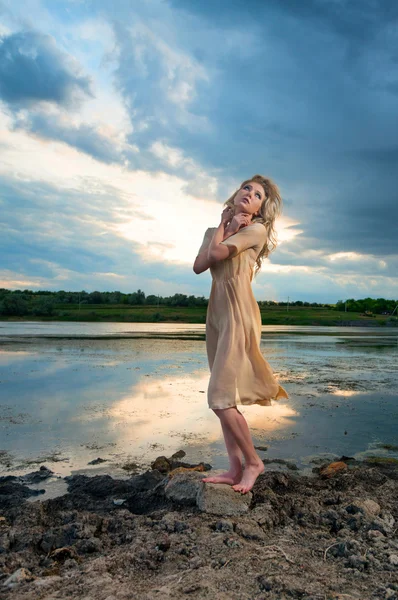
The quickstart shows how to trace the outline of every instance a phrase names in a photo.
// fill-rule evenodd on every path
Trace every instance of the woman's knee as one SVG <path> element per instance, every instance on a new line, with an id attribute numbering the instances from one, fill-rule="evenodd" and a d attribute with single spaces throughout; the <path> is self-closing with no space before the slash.
<path id="1" fill-rule="evenodd" d="M 221 409 L 212 408 L 214 409 L 212 409 L 215 414 L 220 418 L 226 417 L 233 413 L 239 412 L 239 411 L 236 406 L 232 406 L 234 407 L 229 407 Z"/>

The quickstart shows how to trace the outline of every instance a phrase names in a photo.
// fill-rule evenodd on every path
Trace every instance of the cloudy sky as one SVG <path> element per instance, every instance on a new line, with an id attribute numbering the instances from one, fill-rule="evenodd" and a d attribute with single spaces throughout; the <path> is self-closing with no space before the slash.
<path id="1" fill-rule="evenodd" d="M 0 288 L 21 289 L 142 291 L 164 295 L 182 293 L 209 296 L 210 274 L 194 275 L 192 265 L 206 228 L 218 225 L 224 202 L 246 178 L 258 173 L 270 176 L 281 186 L 285 209 L 277 224 L 280 243 L 252 285 L 257 299 L 333 302 L 352 297 L 398 298 L 398 69 L 398 3 L 386 0 L 63 0 L 0 0 Z"/>

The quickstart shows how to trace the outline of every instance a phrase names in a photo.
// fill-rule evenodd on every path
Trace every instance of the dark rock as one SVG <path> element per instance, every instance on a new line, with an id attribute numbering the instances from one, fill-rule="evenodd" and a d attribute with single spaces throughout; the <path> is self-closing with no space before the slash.
<path id="1" fill-rule="evenodd" d="M 212 467 L 210 464 L 202 462 L 194 464 L 184 462 L 172 459 L 170 461 L 171 466 L 171 470 L 178 469 L 176 468 L 192 469 L 192 470 L 196 468 L 198 472 L 206 472 L 212 469 Z"/>
<path id="2" fill-rule="evenodd" d="M 352 464 L 353 463 L 358 464 L 358 461 L 353 457 L 349 457 L 344 455 L 337 459 L 337 461 L 339 461 Z"/>
<path id="3" fill-rule="evenodd" d="M 393 516 L 389 513 L 383 513 L 381 517 L 377 517 L 370 522 L 369 529 L 381 531 L 384 535 L 389 535 L 393 531 L 395 520 Z"/>
<path id="4" fill-rule="evenodd" d="M 198 468 L 198 470 L 205 471 L 211 470 L 212 466 L 209 464 L 201 462 L 196 464 L 192 464 L 175 460 L 175 454 L 170 458 L 163 456 L 158 456 L 152 464 L 151 462 L 151 468 L 165 474 L 175 469 L 182 467 L 187 469 L 191 469 Z"/>
<path id="5" fill-rule="evenodd" d="M 68 483 L 68 491 L 73 494 L 82 494 L 92 496 L 96 498 L 105 498 L 110 496 L 123 497 L 129 493 L 147 491 L 153 489 L 159 482 L 163 480 L 163 476 L 157 471 L 147 471 L 147 472 L 127 480 L 117 480 L 108 475 L 98 475 L 94 477 L 90 477 L 83 475 L 70 476 L 65 478 Z"/>
<path id="6" fill-rule="evenodd" d="M 26 483 L 32 484 L 37 483 L 50 477 L 54 474 L 51 470 L 46 467 L 47 466 L 42 465 L 39 470 L 31 473 L 29 473 L 21 477 L 21 480 Z"/>
<path id="7" fill-rule="evenodd" d="M 341 542 L 332 546 L 328 551 L 328 555 L 331 555 L 335 557 L 343 557 L 347 556 L 347 542 Z"/>
<path id="8" fill-rule="evenodd" d="M 196 501 L 200 488 L 204 485 L 202 481 L 203 475 L 195 471 L 189 471 L 177 473 L 170 478 L 165 488 L 165 494 L 168 499 L 178 504 L 185 505 L 196 505 Z"/>
<path id="9" fill-rule="evenodd" d="M 347 519 L 346 526 L 353 531 L 358 531 L 360 528 L 363 522 L 363 517 L 361 513 L 358 513 L 354 515 Z"/>
<path id="10" fill-rule="evenodd" d="M 9 508 L 13 506 L 17 507 L 27 498 L 45 493 L 45 490 L 33 490 L 25 485 L 9 479 L 5 476 L 3 483 L 0 479 L 0 508 L 2 509 Z"/>
<path id="11" fill-rule="evenodd" d="M 167 473 L 172 470 L 171 461 L 164 456 L 158 456 L 152 464 L 151 462 L 151 468 L 160 472 L 161 473 Z"/>
<path id="12" fill-rule="evenodd" d="M 273 583 L 270 579 L 263 575 L 257 576 L 257 580 L 259 584 L 260 590 L 268 592 L 272 590 L 273 588 Z"/>
<path id="13" fill-rule="evenodd" d="M 369 561 L 363 558 L 362 556 L 358 555 L 350 555 L 348 558 L 347 565 L 351 567 L 362 571 L 368 566 L 369 562 Z"/>
<path id="14" fill-rule="evenodd" d="M 233 532 L 234 528 L 234 526 L 233 522 L 227 519 L 221 519 L 215 523 L 214 528 L 217 531 L 229 533 L 227 532 Z"/>
<path id="15" fill-rule="evenodd" d="M 59 562 L 63 562 L 69 559 L 77 561 L 76 560 L 78 557 L 77 553 L 74 547 L 61 547 L 63 548 L 58 548 L 51 552 L 50 557 L 56 561 Z"/>
<path id="16" fill-rule="evenodd" d="M 132 491 L 139 492 L 148 491 L 154 489 L 160 482 L 164 482 L 164 485 L 166 485 L 167 481 L 161 473 L 155 470 L 149 470 L 144 473 L 135 476 L 130 479 L 130 483 Z"/>
<path id="17" fill-rule="evenodd" d="M 124 506 L 127 506 L 130 511 L 135 514 L 147 514 L 160 509 L 169 508 L 171 509 L 173 505 L 172 501 L 165 496 L 164 487 L 164 482 L 160 481 L 155 487 L 146 491 L 136 492 L 127 496 Z"/>
<path id="18" fill-rule="evenodd" d="M 138 470 L 140 467 L 139 463 L 129 462 L 128 463 L 123 464 L 121 468 L 129 472 Z"/>
<path id="19" fill-rule="evenodd" d="M 176 460 L 184 457 L 187 454 L 182 450 L 180 450 L 176 452 L 171 456 L 172 459 L 176 459 Z"/>
<path id="20" fill-rule="evenodd" d="M 106 460 L 108 459 L 103 459 L 99 457 L 95 459 L 89 462 L 88 461 L 88 465 L 95 465 L 100 464 L 108 461 Z"/>
<path id="21" fill-rule="evenodd" d="M 76 543 L 76 547 L 79 552 L 83 554 L 98 552 L 102 549 L 103 546 L 101 541 L 97 537 L 92 537 L 92 538 L 80 540 Z"/>
<path id="22" fill-rule="evenodd" d="M 131 491 L 131 485 L 129 480 L 116 480 L 108 475 L 98 475 L 94 477 L 89 477 L 85 475 L 75 475 L 64 478 L 68 484 L 68 491 L 72 494 L 87 495 L 102 499 L 112 495 L 116 495 L 119 497 L 128 492 Z"/>
<path id="23" fill-rule="evenodd" d="M 157 543 L 156 549 L 161 550 L 159 551 L 165 552 L 170 549 L 171 543 L 169 538 L 167 535 Z"/>
<path id="24" fill-rule="evenodd" d="M 326 498 L 323 501 L 326 506 L 331 505 L 337 505 L 341 504 L 341 495 L 334 495 Z"/>

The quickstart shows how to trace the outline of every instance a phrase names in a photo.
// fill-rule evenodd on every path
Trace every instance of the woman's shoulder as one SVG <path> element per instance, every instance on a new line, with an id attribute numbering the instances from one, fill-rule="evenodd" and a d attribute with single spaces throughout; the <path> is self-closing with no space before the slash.
<path id="1" fill-rule="evenodd" d="M 239 229 L 237 233 L 244 232 L 252 232 L 261 233 L 266 231 L 264 225 L 260 222 L 253 222 L 255 223 L 251 223 L 248 225 Z"/>
<path id="2" fill-rule="evenodd" d="M 266 228 L 265 227 L 264 224 L 259 221 L 256 221 L 252 223 L 248 226 L 255 227 L 256 227 L 261 230 Z"/>

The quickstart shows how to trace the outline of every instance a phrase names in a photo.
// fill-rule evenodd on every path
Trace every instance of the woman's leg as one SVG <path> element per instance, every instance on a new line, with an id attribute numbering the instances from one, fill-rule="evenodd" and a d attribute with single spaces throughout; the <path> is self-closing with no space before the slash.
<path id="1" fill-rule="evenodd" d="M 216 411 L 214 410 L 219 417 L 221 422 L 228 451 L 230 458 L 230 462 L 239 456 L 238 449 L 243 453 L 245 460 L 245 469 L 242 477 L 237 480 L 237 473 L 232 467 L 232 462 L 230 471 L 217 477 L 203 479 L 206 481 L 216 483 L 230 483 L 235 491 L 239 491 L 245 493 L 251 490 L 257 478 L 264 470 L 264 465 L 261 459 L 258 455 L 255 450 L 247 423 L 242 413 L 235 407 Z M 231 451 L 231 455 L 227 444 L 227 440 Z"/>
<path id="2" fill-rule="evenodd" d="M 241 449 L 245 458 L 245 469 L 242 477 L 240 481 L 232 486 L 235 491 L 246 493 L 251 490 L 258 476 L 265 471 L 263 462 L 255 450 L 248 425 L 244 416 L 238 409 L 235 422 L 232 421 L 232 425 L 231 429 L 235 437 L 237 443 Z"/>
<path id="3" fill-rule="evenodd" d="M 213 409 L 216 415 L 220 418 L 224 439 L 228 454 L 230 466 L 229 471 L 216 476 L 207 477 L 203 479 L 204 482 L 215 483 L 237 484 L 241 481 L 243 472 L 242 467 L 242 452 L 238 445 L 232 432 L 222 415 L 226 411 L 233 411 L 237 409 L 231 408 L 229 409 Z"/>

